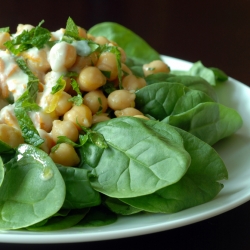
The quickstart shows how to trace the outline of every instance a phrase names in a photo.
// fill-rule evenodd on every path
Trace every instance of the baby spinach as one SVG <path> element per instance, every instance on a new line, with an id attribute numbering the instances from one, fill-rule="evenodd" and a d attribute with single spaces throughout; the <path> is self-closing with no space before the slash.
<path id="1" fill-rule="evenodd" d="M 180 129 L 176 128 L 182 137 L 184 142 L 184 146 L 191 157 L 191 163 L 189 168 L 186 173 L 178 182 L 159 190 L 152 194 L 147 195 L 134 198 L 122 198 L 121 201 L 139 209 L 155 213 L 172 213 L 208 202 L 216 196 L 220 192 L 224 185 L 218 182 L 219 181 L 228 178 L 228 172 L 222 160 L 216 151 L 206 143 L 191 134 Z M 149 126 L 157 132 L 162 131 L 163 137 L 168 128 L 162 122 L 146 121 Z"/>
<path id="2" fill-rule="evenodd" d="M 203 65 L 201 61 L 198 61 L 194 63 L 188 71 L 173 71 L 174 74 L 183 75 L 199 76 L 203 78 L 213 86 L 220 82 L 225 82 L 228 78 L 227 74 L 221 70 L 217 68 L 213 67 L 207 67 Z"/>
<path id="3" fill-rule="evenodd" d="M 168 116 L 172 114 L 181 113 L 191 109 L 200 103 L 205 102 L 212 102 L 213 100 L 207 95 L 201 91 L 189 89 L 182 84 L 176 83 L 163 82 L 159 82 L 140 89 L 136 93 L 136 107 L 145 114 L 152 116 L 157 119 L 161 120 Z"/>
<path id="4" fill-rule="evenodd" d="M 104 200 L 104 204 L 113 212 L 116 214 L 121 215 L 130 215 L 134 214 L 139 213 L 143 210 L 131 206 L 127 204 L 116 198 L 108 197 L 107 196 Z M 136 199 L 135 197 L 134 199 Z"/>
<path id="5" fill-rule="evenodd" d="M 65 229 L 70 228 L 74 226 L 78 223 L 85 217 L 89 210 L 90 209 L 84 208 L 86 209 L 78 209 L 72 210 L 65 216 L 53 216 L 47 220 L 46 219 L 46 223 L 42 225 L 36 225 L 25 228 L 30 231 L 43 232 L 48 231 L 52 231 Z"/>
<path id="6" fill-rule="evenodd" d="M 4 171 L 5 173 L 3 161 L 2 160 L 0 156 L 0 188 L 4 178 L 4 173 L 5 175 Z"/>
<path id="7" fill-rule="evenodd" d="M 211 145 L 215 144 L 217 142 L 222 139 L 231 135 L 235 132 L 241 127 L 243 122 L 241 117 L 237 111 L 231 108 L 225 106 L 221 104 L 213 102 L 207 102 L 199 104 L 193 108 L 184 112 L 174 115 L 170 115 L 161 121 L 180 128 L 196 136 Z"/>
<path id="8" fill-rule="evenodd" d="M 65 198 L 65 184 L 59 171 L 49 156 L 41 150 L 33 146 L 26 144 L 22 144 L 17 149 L 16 155 L 12 160 L 5 164 L 5 175 L 0 190 L 0 229 L 16 229 L 26 227 L 43 220 L 55 214 L 61 207 Z"/>
<path id="9" fill-rule="evenodd" d="M 217 101 L 217 95 L 215 90 L 206 80 L 201 77 L 197 76 L 183 75 L 176 75 L 168 73 L 160 72 L 161 73 L 152 74 L 146 77 L 145 78 L 147 85 L 154 84 L 159 82 L 163 82 L 180 83 L 191 89 L 195 90 L 199 90 L 205 93 L 215 101 Z"/>
<path id="10" fill-rule="evenodd" d="M 131 58 L 135 64 L 140 64 L 148 63 L 153 60 L 157 60 L 160 59 L 160 55 L 145 41 L 140 37 L 132 31 L 125 27 L 117 23 L 109 22 L 104 22 L 95 25 L 89 29 L 88 33 L 94 36 L 106 36 L 109 40 L 114 41 L 122 48 L 123 48 L 126 53 L 127 57 Z"/>
<path id="11" fill-rule="evenodd" d="M 100 206 L 96 207 L 92 207 L 88 213 L 86 215 L 79 223 L 74 226 L 77 227 L 96 227 L 108 225 L 113 223 L 118 220 L 116 219 L 118 218 L 117 214 L 114 213 L 104 206 Z"/>
<path id="12" fill-rule="evenodd" d="M 88 171 L 85 169 L 70 167 L 58 166 L 58 168 L 64 180 L 66 187 L 66 195 L 64 203 L 62 207 L 64 208 L 73 209 L 77 209 L 95 206 L 100 204 L 101 201 L 100 196 L 98 192 L 94 190 L 90 184 L 88 177 Z"/>
<path id="13" fill-rule="evenodd" d="M 190 163 L 190 157 L 183 147 L 183 142 L 178 132 L 169 125 L 168 137 L 163 138 L 161 134 L 156 133 L 146 126 L 141 119 L 130 117 L 123 117 L 121 118 L 115 118 L 105 122 L 99 123 L 91 129 L 97 131 L 103 135 L 108 145 L 106 149 L 99 148 L 93 144 L 89 143 L 85 143 L 81 149 L 84 160 L 92 169 L 89 176 L 90 182 L 94 189 L 109 196 L 118 198 L 133 197 L 144 195 L 155 192 L 155 191 L 178 181 L 184 175 L 188 168 Z"/>

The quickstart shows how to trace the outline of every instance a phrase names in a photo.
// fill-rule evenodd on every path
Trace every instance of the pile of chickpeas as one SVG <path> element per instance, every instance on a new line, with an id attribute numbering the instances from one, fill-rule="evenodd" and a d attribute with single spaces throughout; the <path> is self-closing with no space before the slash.
<path id="1" fill-rule="evenodd" d="M 44 142 L 40 147 L 43 150 L 48 153 L 54 162 L 60 164 L 67 166 L 76 166 L 80 160 L 73 146 L 66 143 L 60 143 L 56 150 L 51 150 L 56 144 L 59 136 L 65 136 L 74 142 L 78 141 L 80 131 L 82 126 L 89 128 L 94 124 L 99 122 L 108 120 L 114 117 L 131 116 L 148 119 L 144 114 L 135 108 L 135 100 L 136 96 L 135 91 L 146 86 L 146 82 L 144 78 L 135 76 L 126 64 L 126 55 L 123 49 L 119 47 L 116 43 L 101 36 L 97 37 L 87 34 L 86 30 L 79 27 L 79 35 L 83 38 L 89 39 L 100 45 L 107 44 L 111 46 L 117 46 L 121 54 L 121 71 L 122 69 L 121 84 L 122 88 L 119 87 L 117 60 L 116 55 L 111 52 L 105 52 L 100 54 L 94 52 L 87 56 L 81 56 L 77 55 L 75 47 L 68 43 L 64 42 L 61 47 L 64 51 L 65 57 L 60 59 L 61 67 L 68 72 L 75 72 L 79 75 L 74 78 L 78 84 L 82 94 L 83 102 L 79 107 L 68 100 L 77 94 L 71 84 L 72 78 L 68 77 L 64 77 L 65 87 L 57 96 L 56 103 L 53 94 L 44 95 L 47 83 L 56 82 L 55 75 L 56 67 L 49 58 L 54 56 L 52 47 L 49 53 L 46 49 L 42 49 L 37 53 L 37 57 L 29 53 L 29 51 L 21 52 L 26 61 L 28 66 L 32 71 L 40 80 L 37 101 L 38 105 L 42 107 L 41 111 L 35 113 L 32 117 L 35 126 Z M 1 118 L 0 131 L 0 139 L 13 147 L 17 147 L 19 144 L 24 142 L 18 123 L 13 112 L 5 112 L 5 117 Z M 163 61 L 157 60 L 143 66 L 143 71 L 145 76 L 160 72 L 169 72 L 169 68 Z M 3 32 L 0 35 L 0 49 L 5 50 L 4 42 L 11 39 L 9 33 Z M 103 91 L 103 87 L 106 83 L 111 84 L 115 90 L 108 94 Z M 34 26 L 28 25 L 19 25 L 17 29 L 17 33 L 21 33 L 25 29 L 30 29 Z M 103 71 L 109 72 L 109 76 L 103 75 Z M 58 40 L 52 34 L 51 40 Z M 57 33 L 64 32 L 61 28 Z M 44 103 L 47 103 L 47 108 L 44 108 Z M 110 109 L 112 112 L 112 117 L 110 115 Z M 50 110 L 51 105 L 55 105 Z"/>

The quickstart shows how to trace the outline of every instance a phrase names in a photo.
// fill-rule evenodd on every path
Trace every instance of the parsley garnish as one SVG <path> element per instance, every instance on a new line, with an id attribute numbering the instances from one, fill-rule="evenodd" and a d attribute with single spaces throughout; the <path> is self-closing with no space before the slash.
<path id="1" fill-rule="evenodd" d="M 71 78 L 71 83 L 73 90 L 75 90 L 77 94 L 77 95 L 67 100 L 73 102 L 75 105 L 80 106 L 83 102 L 82 94 L 80 90 L 79 86 L 77 82 L 74 78 Z"/>
<path id="2" fill-rule="evenodd" d="M 8 32 L 9 33 L 10 32 L 10 28 L 8 27 L 2 27 L 4 28 L 0 28 L 0 33 L 3 32 Z"/>
<path id="3" fill-rule="evenodd" d="M 4 43 L 5 47 L 11 52 L 16 55 L 20 53 L 33 47 L 37 47 L 39 49 L 43 48 L 46 43 L 48 42 L 51 37 L 51 35 L 50 31 L 42 27 L 41 26 L 44 21 L 41 21 L 37 27 L 33 28 L 29 31 L 25 30 L 19 35 L 17 36 L 13 39 Z"/>
<path id="4" fill-rule="evenodd" d="M 122 75 L 121 60 L 121 54 L 117 46 L 112 46 L 105 44 L 101 46 L 100 47 L 100 52 L 102 53 L 106 52 L 110 52 L 114 54 L 115 54 L 116 58 L 118 72 L 119 88 L 122 89 L 122 82 L 121 84 L 122 79 Z"/>
<path id="5" fill-rule="evenodd" d="M 63 75 L 56 81 L 56 85 L 52 87 L 51 94 L 54 94 L 65 88 L 66 82 L 63 78 L 64 77 Z"/>
<path id="6" fill-rule="evenodd" d="M 15 106 L 14 110 L 17 120 L 22 132 L 25 142 L 32 145 L 37 146 L 41 145 L 44 141 L 40 136 L 33 123 L 29 115 L 28 116 L 28 111 L 37 111 L 41 108 L 36 104 L 36 98 L 38 90 L 39 79 L 35 76 L 33 74 L 27 66 L 24 60 L 22 59 L 17 59 L 16 61 L 19 66 L 28 76 L 29 80 L 27 85 L 27 89 L 17 101 L 15 102 Z"/>

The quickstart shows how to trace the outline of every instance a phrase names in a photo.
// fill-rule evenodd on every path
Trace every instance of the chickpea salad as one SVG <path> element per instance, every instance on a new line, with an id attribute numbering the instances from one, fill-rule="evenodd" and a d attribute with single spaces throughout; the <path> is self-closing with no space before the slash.
<path id="1" fill-rule="evenodd" d="M 235 133 L 242 125 L 242 119 L 237 111 L 219 103 L 215 90 L 217 84 L 226 84 L 228 76 L 221 70 L 214 67 L 205 67 L 199 60 L 187 71 L 174 71 L 162 60 L 160 55 L 147 42 L 130 30 L 116 23 L 106 22 L 98 24 L 87 30 L 79 26 L 69 16 L 65 27 L 53 32 L 43 27 L 44 21 L 35 26 L 28 24 L 19 24 L 15 33 L 11 33 L 8 27 L 0 28 L 0 230 L 9 230 L 20 229 L 39 232 L 43 231 L 60 230 L 72 227 L 95 227 L 114 223 L 119 217 L 142 213 L 173 213 L 208 202 L 216 197 L 223 187 L 220 181 L 229 178 L 225 164 L 213 147 L 215 143 Z"/>

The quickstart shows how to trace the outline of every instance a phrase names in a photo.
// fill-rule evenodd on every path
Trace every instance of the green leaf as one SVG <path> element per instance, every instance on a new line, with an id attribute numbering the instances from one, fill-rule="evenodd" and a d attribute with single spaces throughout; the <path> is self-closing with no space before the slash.
<path id="1" fill-rule="evenodd" d="M 64 77 L 63 75 L 56 81 L 56 85 L 52 87 L 51 95 L 52 94 L 54 94 L 61 90 L 63 90 L 65 88 L 66 82 L 63 78 Z"/>
<path id="2" fill-rule="evenodd" d="M 50 31 L 46 29 L 41 27 L 42 22 L 40 22 L 40 23 L 37 27 L 33 28 L 29 31 L 25 30 L 22 33 L 11 40 L 4 43 L 4 44 L 9 51 L 15 55 L 17 55 L 20 53 L 33 47 L 37 47 L 39 49 L 43 48 L 47 42 L 48 42 L 51 37 L 51 35 Z"/>
<path id="3" fill-rule="evenodd" d="M 33 123 L 29 115 L 28 116 L 28 111 L 37 111 L 41 108 L 36 104 L 36 96 L 37 96 L 39 80 L 30 70 L 23 59 L 17 59 L 17 63 L 22 70 L 28 75 L 29 80 L 27 85 L 27 89 L 22 95 L 15 103 L 15 105 L 14 112 L 23 135 L 25 142 L 32 145 L 37 146 L 41 145 L 44 141 L 40 136 Z"/>
<path id="4" fill-rule="evenodd" d="M 176 83 L 162 82 L 149 85 L 141 89 L 136 92 L 136 107 L 145 114 L 148 114 L 156 119 L 162 120 L 168 116 L 181 113 L 189 110 L 193 108 L 197 105 L 204 102 L 214 102 L 208 95 L 201 91 L 190 89 L 186 87 L 182 84 Z"/>
<path id="5" fill-rule="evenodd" d="M 79 35 L 78 27 L 75 23 L 71 17 L 69 17 L 66 24 L 66 27 L 64 35 L 67 36 L 74 38 L 76 40 L 81 40 L 81 37 Z"/>
<path id="6" fill-rule="evenodd" d="M 8 27 L 3 27 L 1 28 L 0 29 L 0 34 L 1 32 L 5 32 L 9 33 L 10 32 L 10 28 Z"/>
<path id="7" fill-rule="evenodd" d="M 92 187 L 89 181 L 88 174 L 89 171 L 85 169 L 76 168 L 72 167 L 58 166 L 58 168 L 64 180 L 66 187 L 66 195 L 64 203 L 62 207 L 62 208 L 73 209 L 78 209 L 95 206 L 99 205 L 101 203 L 100 194 L 92 188 Z"/>
<path id="8" fill-rule="evenodd" d="M 243 122 L 241 117 L 237 111 L 220 104 L 212 102 L 208 102 L 204 103 L 201 103 L 191 109 L 179 114 L 175 115 L 170 115 L 161 121 L 182 129 L 196 136 L 211 145 L 215 144 L 218 141 L 233 134 L 241 127 Z"/>
<path id="9" fill-rule="evenodd" d="M 4 177 L 5 171 L 3 162 L 1 156 L 0 159 L 0 188 L 2 183 L 4 179 Z"/>
<path id="10" fill-rule="evenodd" d="M 80 106 L 83 102 L 82 93 L 77 82 L 74 78 L 71 78 L 71 83 L 73 90 L 75 90 L 77 94 L 77 95 L 70 98 L 67 100 L 74 103 L 74 105 Z"/>
<path id="11" fill-rule="evenodd" d="M 54 216 L 45 221 L 46 222 L 42 225 L 37 224 L 37 225 L 32 226 L 25 228 L 30 231 L 41 232 L 45 232 L 52 231 L 61 230 L 73 227 L 74 226 L 80 222 L 86 215 L 88 213 L 89 209 L 85 208 L 87 209 L 79 209 L 70 211 L 68 215 L 64 217 L 60 216 Z"/>
<path id="12" fill-rule="evenodd" d="M 134 214 L 139 213 L 143 210 L 131 206 L 125 203 L 118 199 L 110 197 L 105 197 L 104 200 L 104 204 L 113 212 L 117 214 L 124 215 L 130 215 Z"/>
<path id="13" fill-rule="evenodd" d="M 140 37 L 132 31 L 121 25 L 116 23 L 110 22 L 103 22 L 105 23 L 100 23 L 96 25 L 89 29 L 89 33 L 95 36 L 106 36 L 109 40 L 114 41 L 122 48 L 123 48 L 127 56 L 133 60 L 135 64 L 143 65 L 142 64 L 150 62 L 154 60 L 160 60 L 160 55 L 146 42 Z"/>
<path id="14" fill-rule="evenodd" d="M 213 67 L 208 68 L 211 69 L 213 72 L 215 76 L 216 82 L 224 82 L 228 80 L 228 77 L 226 73 L 220 69 Z"/>
<path id="15" fill-rule="evenodd" d="M 109 45 L 105 44 L 100 46 L 100 53 L 109 52 L 113 53 L 116 57 L 117 66 L 118 74 L 119 85 L 120 89 L 122 89 L 122 85 L 121 80 L 122 82 L 122 77 L 121 60 L 121 54 L 119 49 L 117 49 L 119 48 L 115 46 L 111 46 Z M 104 70 L 103 74 L 107 73 L 107 71 L 105 72 Z"/>
<path id="16" fill-rule="evenodd" d="M 85 217 L 74 227 L 96 227 L 108 225 L 113 223 L 117 221 L 117 215 L 109 210 L 103 206 L 100 206 L 96 207 L 92 207 Z"/>
<path id="17" fill-rule="evenodd" d="M 214 86 L 216 85 L 216 81 L 215 76 L 212 70 L 204 66 L 201 62 L 202 61 L 197 61 L 199 62 L 194 63 L 190 69 L 189 69 L 188 73 L 191 75 L 195 76 L 199 76 L 203 78 L 209 82 L 212 86 Z"/>
<path id="18" fill-rule="evenodd" d="M 174 184 L 159 190 L 152 194 L 134 198 L 122 199 L 120 200 L 130 205 L 149 212 L 158 213 L 173 213 L 195 206 L 205 203 L 211 200 L 220 192 L 224 185 L 218 182 L 219 181 L 228 178 L 228 173 L 224 163 L 216 151 L 210 146 L 196 137 L 180 129 L 176 128 L 184 140 L 184 146 L 190 155 L 191 157 L 191 163 L 187 172 L 178 182 Z M 160 122 L 146 121 L 151 127 L 157 131 L 161 130 L 163 137 L 168 128 L 164 124 Z"/>
<path id="19" fill-rule="evenodd" d="M 5 230 L 10 229 L 16 229 L 26 227 L 43 220 L 55 214 L 61 207 L 65 198 L 65 184 L 61 175 L 58 169 L 49 156 L 44 152 L 31 145 L 23 144 L 18 147 L 16 156 L 9 162 L 5 166 L 6 170 L 4 180 L 0 189 L 0 228 Z"/>
<path id="20" fill-rule="evenodd" d="M 102 134 L 108 144 L 108 148 L 104 149 L 99 148 L 93 144 L 89 143 L 85 143 L 81 149 L 84 162 L 93 168 L 90 175 L 90 181 L 94 189 L 109 196 L 119 198 L 124 197 L 134 197 L 155 192 L 155 191 L 178 181 L 184 175 L 188 168 L 190 163 L 190 155 L 184 150 L 181 137 L 174 129 L 169 126 L 169 135 L 168 139 L 162 139 L 161 135 L 153 131 L 145 125 L 141 119 L 130 117 L 121 117 L 112 119 L 95 125 L 92 129 Z"/>

